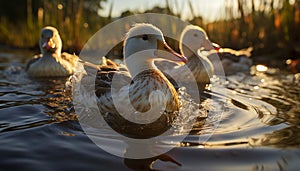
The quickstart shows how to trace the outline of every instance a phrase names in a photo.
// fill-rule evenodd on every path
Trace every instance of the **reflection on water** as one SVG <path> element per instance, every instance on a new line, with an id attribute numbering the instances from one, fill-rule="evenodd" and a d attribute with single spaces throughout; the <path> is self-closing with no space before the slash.
<path id="1" fill-rule="evenodd" d="M 181 134 L 175 134 L 164 141 L 162 147 L 176 144 L 176 147 L 167 153 L 153 158 L 136 160 L 119 158 L 108 153 L 98 147 L 85 135 L 78 122 L 72 106 L 72 101 L 70 93 L 65 91 L 66 78 L 56 79 L 29 79 L 22 69 L 26 60 L 32 56 L 31 52 L 18 51 L 14 54 L 10 51 L 2 51 L 0 55 L 0 154 L 0 168 L 6 170 L 40 170 L 44 168 L 51 170 L 168 170 L 297 170 L 300 154 L 299 146 L 300 142 L 300 96 L 299 75 L 294 75 L 281 70 L 262 67 L 253 67 L 252 75 L 238 74 L 226 78 L 218 78 L 214 80 L 216 84 L 210 90 L 205 92 L 200 108 L 208 113 L 207 118 L 199 117 L 189 135 L 181 142 L 171 141 Z M 117 144 L 119 140 L 107 133 L 101 133 L 102 138 L 106 139 L 108 148 L 113 144 Z"/>
<path id="2" fill-rule="evenodd" d="M 45 124 L 57 123 L 66 121 L 75 120 L 76 116 L 74 112 L 70 111 L 72 103 L 71 102 L 71 96 L 66 94 L 64 88 L 65 78 L 52 79 L 46 80 L 28 80 L 14 80 L 14 75 L 9 75 L 13 78 L 6 78 L 11 82 L 5 85 L 5 86 L 9 88 L 8 92 L 4 86 L 4 89 L 1 88 L 1 95 L 0 99 L 3 103 L 0 107 L 2 115 L 0 117 L 2 122 L 6 120 L 9 122 L 0 125 L 6 125 L 5 127 L 1 126 L 0 132 L 12 131 L 34 127 L 41 126 Z M 27 75 L 21 74 L 25 77 Z"/>
<path id="3" fill-rule="evenodd" d="M 182 164 L 175 160 L 173 158 L 166 154 L 163 154 L 155 157 L 143 159 L 130 159 L 124 158 L 124 164 L 129 168 L 135 170 L 153 170 L 153 166 L 154 162 L 158 160 L 166 162 L 169 162 L 174 164 L 178 166 L 182 166 Z"/>
<path id="4" fill-rule="evenodd" d="M 264 145 L 273 145 L 279 147 L 300 147 L 300 130 L 299 125 L 297 126 L 291 126 L 278 130 L 271 132 L 273 133 L 268 133 L 263 136 L 262 138 L 258 139 L 253 139 L 253 144 Z"/>

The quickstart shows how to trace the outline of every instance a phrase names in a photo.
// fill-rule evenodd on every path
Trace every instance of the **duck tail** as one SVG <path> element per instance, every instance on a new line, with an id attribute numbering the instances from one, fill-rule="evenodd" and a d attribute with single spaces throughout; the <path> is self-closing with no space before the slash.
<path id="1" fill-rule="evenodd" d="M 118 64 L 107 58 L 103 56 L 102 59 L 102 64 L 103 66 L 107 66 L 116 67 L 117 69 L 118 65 Z"/>

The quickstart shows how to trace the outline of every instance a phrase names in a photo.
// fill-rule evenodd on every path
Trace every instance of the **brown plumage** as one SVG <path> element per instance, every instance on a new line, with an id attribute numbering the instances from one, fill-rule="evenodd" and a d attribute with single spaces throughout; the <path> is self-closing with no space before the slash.
<path id="1" fill-rule="evenodd" d="M 164 132 L 170 128 L 173 120 L 179 110 L 179 103 L 176 90 L 163 74 L 156 70 L 147 70 L 143 72 L 138 75 L 132 80 L 128 73 L 123 71 L 109 70 L 111 71 L 98 71 L 96 82 L 96 94 L 99 99 L 102 103 L 98 105 L 101 113 L 104 117 L 107 123 L 116 131 L 130 137 L 139 138 L 147 138 L 155 136 L 160 134 Z M 115 74 L 118 74 L 118 78 L 120 75 L 120 88 L 126 85 L 126 83 L 131 82 L 129 91 L 129 95 L 130 101 L 135 110 L 139 112 L 147 112 L 151 107 L 149 100 L 150 95 L 152 91 L 157 90 L 164 91 L 164 94 L 167 98 L 166 109 L 164 114 L 155 121 L 149 124 L 137 124 L 129 121 L 125 119 L 120 115 L 118 110 L 112 104 L 114 103 L 111 94 L 111 82 L 110 82 Z M 160 101 L 156 101 L 158 106 L 161 102 Z"/>
<path id="2" fill-rule="evenodd" d="M 162 41 L 165 45 L 165 42 L 161 31 L 152 25 L 148 24 L 136 24 L 128 33 L 124 43 L 124 55 L 127 68 L 122 67 L 109 60 L 104 60 L 103 64 L 98 71 L 95 82 L 95 92 L 98 98 L 98 103 L 99 109 L 105 120 L 110 126 L 112 128 L 119 133 L 129 137 L 140 138 L 150 138 L 162 134 L 170 128 L 179 111 L 180 106 L 177 93 L 174 87 L 162 72 L 153 65 L 153 60 L 156 58 L 165 58 L 181 62 L 187 59 L 171 51 L 173 55 L 164 57 L 157 50 L 158 46 L 157 42 Z M 123 112 L 127 115 L 131 115 L 132 119 L 138 118 L 145 119 L 152 118 L 151 114 L 160 116 L 150 123 L 138 123 L 130 121 L 123 117 L 119 112 Z M 156 111 L 160 111 L 160 108 L 163 109 L 162 113 L 146 113 L 152 111 L 153 108 Z M 129 113 L 124 112 L 132 106 L 135 112 Z M 116 103 L 121 103 L 121 111 L 117 108 Z M 114 78 L 118 78 L 116 82 L 112 82 Z M 128 85 L 128 95 L 125 88 Z M 112 93 L 116 91 L 116 95 Z"/>

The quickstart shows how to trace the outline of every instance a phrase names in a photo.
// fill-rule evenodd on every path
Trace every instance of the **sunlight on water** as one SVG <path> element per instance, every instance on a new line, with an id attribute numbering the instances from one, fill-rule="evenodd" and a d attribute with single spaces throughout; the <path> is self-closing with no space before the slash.
<path id="1" fill-rule="evenodd" d="M 267 67 L 263 65 L 256 65 L 256 70 L 259 72 L 264 72 L 268 70 L 268 67 Z"/>
<path id="2" fill-rule="evenodd" d="M 104 151 L 93 143 L 82 129 L 77 119 L 92 121 L 87 123 L 98 138 L 105 142 L 104 145 L 117 153 L 124 153 L 125 146 L 121 146 L 122 139 L 112 134 L 110 128 L 104 125 L 99 125 L 98 121 L 102 117 L 92 115 L 99 112 L 96 100 L 90 100 L 96 97 L 94 91 L 86 91 L 84 96 L 80 99 L 74 100 L 70 92 L 72 84 L 65 79 L 33 79 L 28 77 L 24 71 L 24 62 L 31 56 L 20 53 L 5 52 L 0 54 L 1 67 L 0 74 L 0 149 L 2 156 L 0 160 L 1 169 L 6 163 L 14 163 L 14 170 L 20 170 L 25 167 L 31 168 L 39 163 L 46 167 L 51 167 L 54 171 L 58 168 L 66 170 L 76 167 L 88 170 L 110 169 L 115 170 L 127 170 L 130 164 L 155 161 L 154 168 L 158 170 L 208 170 L 263 170 L 267 168 L 271 170 L 294 170 L 298 167 L 300 140 L 299 136 L 300 110 L 300 74 L 292 74 L 283 70 L 257 65 L 252 68 L 251 75 L 240 73 L 224 78 L 213 78 L 211 87 L 201 95 L 201 103 L 197 105 L 183 89 L 180 90 L 181 110 L 185 114 L 174 123 L 174 128 L 178 128 L 171 135 L 164 137 L 163 141 L 154 148 L 165 148 L 169 146 L 177 146 L 166 154 L 176 159 L 183 166 L 171 165 L 161 161 L 157 162 L 156 159 L 170 159 L 165 156 L 144 160 L 132 161 L 118 158 Z M 192 129 L 183 141 L 178 141 L 178 137 L 189 131 L 192 125 Z M 64 162 L 53 165 L 59 155 L 64 157 Z M 115 163 L 108 167 L 98 163 Z M 79 85 L 73 92 L 82 91 Z M 74 111 L 73 103 L 79 105 Z M 80 155 L 80 162 L 75 158 Z M 76 76 L 72 79 L 82 79 Z M 186 122 L 192 124 L 187 127 Z M 68 90 L 65 85 L 67 81 Z M 83 81 L 90 81 L 88 78 Z"/>
<path id="3" fill-rule="evenodd" d="M 183 88 L 179 88 L 178 92 L 179 96 L 179 100 L 181 105 L 180 108 L 180 113 L 183 113 L 183 115 L 179 115 L 182 117 L 178 117 L 173 125 L 178 131 L 173 135 L 178 134 L 187 133 L 187 131 L 190 131 L 191 127 L 190 125 L 195 123 L 195 120 L 199 120 L 207 118 L 207 111 L 203 108 L 200 107 L 200 105 L 195 103 L 190 96 L 186 91 L 185 87 L 181 87 Z"/>
<path id="4" fill-rule="evenodd" d="M 85 72 L 77 72 L 66 84 L 68 89 L 72 89 L 73 94 L 76 98 L 74 100 L 75 108 L 79 116 L 81 123 L 89 125 L 89 126 L 97 128 L 105 126 L 106 125 L 100 124 L 103 122 L 103 118 L 99 114 L 99 109 L 97 109 L 97 105 L 102 105 L 97 103 L 97 98 L 95 95 L 95 89 L 93 85 L 83 83 L 82 80 L 88 80 L 90 81 L 94 79 L 94 77 L 89 75 Z M 183 133 L 189 133 L 191 126 L 195 121 L 195 119 L 201 120 L 207 117 L 207 109 L 206 109 L 195 103 L 187 92 L 184 87 L 178 90 L 179 98 L 181 104 L 179 118 L 178 116 L 172 125 L 175 130 L 174 135 L 179 135 Z M 213 115 L 211 113 L 210 117 Z"/>

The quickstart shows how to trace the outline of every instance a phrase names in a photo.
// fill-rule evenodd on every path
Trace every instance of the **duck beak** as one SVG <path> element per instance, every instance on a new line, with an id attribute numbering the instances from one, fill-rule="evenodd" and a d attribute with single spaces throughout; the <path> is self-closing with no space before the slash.
<path id="1" fill-rule="evenodd" d="M 208 51 L 213 50 L 219 51 L 221 47 L 217 44 L 216 43 L 212 43 L 210 40 L 206 39 L 203 43 L 203 45 L 202 45 L 204 49 L 204 50 Z"/>
<path id="2" fill-rule="evenodd" d="M 212 43 L 213 48 L 217 51 L 219 51 L 221 48 L 221 46 L 215 43 Z"/>
<path id="3" fill-rule="evenodd" d="M 188 60 L 187 59 L 186 57 L 178 53 L 170 47 L 167 43 L 160 40 L 157 40 L 158 47 L 157 48 L 157 56 L 162 58 L 165 59 L 176 62 L 177 63 L 182 63 L 186 64 Z"/>
<path id="4" fill-rule="evenodd" d="M 47 50 L 54 49 L 55 48 L 55 44 L 52 38 L 50 38 L 47 42 L 43 43 L 42 48 L 47 49 Z"/>

